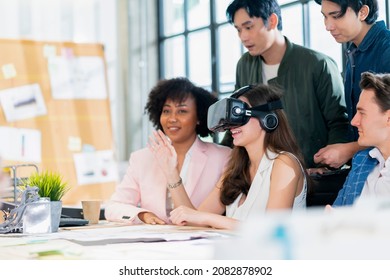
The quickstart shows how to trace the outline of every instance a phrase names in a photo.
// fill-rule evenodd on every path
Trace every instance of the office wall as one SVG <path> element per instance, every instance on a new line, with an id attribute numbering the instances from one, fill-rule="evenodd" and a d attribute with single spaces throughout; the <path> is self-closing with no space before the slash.
<path id="1" fill-rule="evenodd" d="M 118 65 L 122 60 L 118 51 L 118 46 L 123 40 L 127 42 L 128 34 L 120 34 L 117 26 L 123 24 L 118 17 L 120 1 L 92 0 L 69 0 L 65 1 L 59 0 L 24 0 L 6 1 L 0 0 L 0 39 L 7 39 L 41 41 L 61 42 L 65 41 L 70 42 L 100 44 L 104 46 L 104 55 L 106 59 L 106 63 L 108 86 L 108 92 L 110 96 L 112 128 L 114 136 L 106 134 L 102 136 L 115 142 L 111 148 L 114 152 L 116 158 L 120 160 L 120 157 L 127 158 L 127 153 L 122 151 L 124 144 L 129 142 L 125 137 L 121 138 L 123 131 L 118 126 L 118 122 L 124 120 L 117 107 L 117 98 L 128 93 L 118 91 L 118 86 L 126 83 L 127 77 L 118 75 L 120 69 Z M 69 193 L 66 203 L 72 204 L 83 198 L 108 198 L 112 192 L 115 184 L 111 183 L 109 188 L 96 188 L 96 192 L 88 187 L 83 186 L 76 191 Z M 75 169 L 67 164 L 60 164 L 55 168 L 66 170 Z M 75 186 L 74 177 L 70 183 Z M 40 72 L 38 67 L 34 71 Z M 83 190 L 82 194 L 77 192 Z M 127 10 L 125 12 L 127 18 Z"/>
<path id="2" fill-rule="evenodd" d="M 130 151 L 142 147 L 146 141 L 146 136 L 149 125 L 143 114 L 142 108 L 149 90 L 157 81 L 158 48 L 156 44 L 157 40 L 157 1 L 151 0 L 117 0 L 113 1 L 101 0 L 69 0 L 65 1 L 57 0 L 24 0 L 6 1 L 0 0 L 0 39 L 23 39 L 53 41 L 65 41 L 83 43 L 103 43 L 107 65 L 108 84 L 111 102 L 112 122 L 116 151 L 119 160 L 126 160 Z"/>
<path id="3" fill-rule="evenodd" d="M 103 48 L 102 44 L 78 44 L 70 42 L 59 42 L 0 39 L 0 58 L 1 72 L 0 76 L 1 104 L 0 112 L 1 142 L 0 151 L 5 165 L 32 163 L 37 165 L 40 171 L 50 171 L 59 172 L 72 189 L 62 198 L 65 204 L 75 204 L 84 199 L 108 199 L 113 191 L 117 180 L 117 171 L 113 158 L 113 142 L 109 102 L 107 93 L 106 70 Z"/>

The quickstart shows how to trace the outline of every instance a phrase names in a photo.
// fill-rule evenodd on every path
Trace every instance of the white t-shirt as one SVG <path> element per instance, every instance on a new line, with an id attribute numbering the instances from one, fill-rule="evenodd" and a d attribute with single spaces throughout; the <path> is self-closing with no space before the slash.
<path id="1" fill-rule="evenodd" d="M 263 83 L 267 85 L 269 80 L 274 78 L 277 77 L 278 67 L 279 69 L 280 64 L 270 65 L 267 64 L 262 61 L 262 75 Z"/>

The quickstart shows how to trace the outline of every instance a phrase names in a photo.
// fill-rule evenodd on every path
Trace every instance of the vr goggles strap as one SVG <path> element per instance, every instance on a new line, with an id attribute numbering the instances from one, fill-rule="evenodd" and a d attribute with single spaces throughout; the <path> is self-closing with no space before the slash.
<path id="1" fill-rule="evenodd" d="M 246 116 L 252 116 L 252 112 L 260 111 L 264 112 L 268 112 L 273 111 L 279 109 L 283 109 L 282 103 L 280 99 L 273 101 L 264 104 L 250 108 L 250 110 L 246 110 L 245 113 Z"/>

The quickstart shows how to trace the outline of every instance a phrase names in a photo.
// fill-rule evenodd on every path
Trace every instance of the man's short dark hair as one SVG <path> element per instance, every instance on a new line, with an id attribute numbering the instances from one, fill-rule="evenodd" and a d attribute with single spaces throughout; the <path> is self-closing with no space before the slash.
<path id="1" fill-rule="evenodd" d="M 361 75 L 360 88 L 363 90 L 373 90 L 375 94 L 375 100 L 376 102 L 383 112 L 390 110 L 390 74 L 377 74 L 370 72 L 363 72 Z"/>
<path id="2" fill-rule="evenodd" d="M 364 21 L 368 24 L 373 24 L 377 20 L 379 12 L 377 0 L 326 0 L 334 3 L 340 6 L 341 8 L 339 17 L 340 17 L 344 16 L 346 12 L 348 7 L 349 7 L 355 12 L 356 16 L 364 4 L 369 7 L 369 13 Z M 316 3 L 321 5 L 322 4 L 322 0 L 315 0 Z"/>
<path id="3" fill-rule="evenodd" d="M 278 18 L 278 27 L 277 25 L 278 30 L 282 30 L 282 20 L 280 7 L 276 0 L 234 0 L 227 8 L 226 13 L 228 21 L 232 24 L 234 23 L 234 18 L 235 14 L 238 10 L 242 8 L 246 10 L 250 17 L 254 17 L 261 18 L 263 21 L 265 26 L 268 26 L 268 19 L 272 13 L 276 14 Z"/>

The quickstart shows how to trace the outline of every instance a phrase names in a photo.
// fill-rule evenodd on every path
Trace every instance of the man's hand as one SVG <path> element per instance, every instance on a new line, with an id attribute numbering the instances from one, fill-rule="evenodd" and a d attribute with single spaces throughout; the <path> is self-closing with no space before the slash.
<path id="1" fill-rule="evenodd" d="M 314 163 L 324 165 L 334 168 L 338 168 L 348 162 L 359 149 L 357 142 L 353 142 L 349 143 L 344 143 L 327 145 L 326 147 L 320 149 L 314 156 Z"/>

